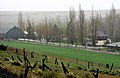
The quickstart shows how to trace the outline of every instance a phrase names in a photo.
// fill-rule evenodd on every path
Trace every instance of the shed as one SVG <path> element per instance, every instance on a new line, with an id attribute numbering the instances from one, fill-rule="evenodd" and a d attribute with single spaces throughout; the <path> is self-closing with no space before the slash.
<path id="1" fill-rule="evenodd" d="M 6 32 L 5 37 L 7 39 L 13 39 L 24 38 L 24 32 L 18 28 L 16 27 L 11 28 L 9 31 Z"/>

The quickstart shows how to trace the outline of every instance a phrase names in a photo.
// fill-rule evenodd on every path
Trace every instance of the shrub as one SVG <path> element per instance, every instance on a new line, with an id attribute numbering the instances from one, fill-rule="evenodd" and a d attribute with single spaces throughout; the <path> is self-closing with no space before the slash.
<path id="1" fill-rule="evenodd" d="M 112 75 L 116 75 L 116 72 L 113 71 L 108 74 Z"/>
<path id="2" fill-rule="evenodd" d="M 77 78 L 73 75 L 67 75 L 66 78 Z"/>
<path id="3" fill-rule="evenodd" d="M 57 73 L 53 72 L 43 72 L 40 78 L 59 78 Z"/>
<path id="4" fill-rule="evenodd" d="M 79 65 L 78 69 L 81 70 L 82 69 Z"/>
<path id="5" fill-rule="evenodd" d="M 87 73 L 83 76 L 81 77 L 83 78 L 94 78 L 89 74 L 91 73 Z"/>
<path id="6" fill-rule="evenodd" d="M 89 71 L 92 72 L 96 72 L 96 69 L 93 68 Z"/>

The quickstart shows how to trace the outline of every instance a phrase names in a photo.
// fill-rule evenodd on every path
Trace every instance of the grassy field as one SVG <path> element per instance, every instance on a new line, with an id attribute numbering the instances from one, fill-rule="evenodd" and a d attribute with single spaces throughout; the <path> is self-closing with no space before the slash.
<path id="1" fill-rule="evenodd" d="M 54 55 L 56 56 L 69 58 L 82 60 L 84 61 L 88 61 L 96 63 L 105 65 L 106 64 L 112 64 L 114 61 L 115 66 L 114 64 L 115 67 L 120 67 L 120 62 L 119 58 L 120 60 L 120 55 L 116 55 L 101 53 L 90 52 L 85 50 L 80 50 L 69 48 L 63 48 L 59 47 L 51 46 L 40 44 L 35 44 L 20 42 L 4 41 L 0 41 L 0 44 L 2 44 L 2 43 L 6 45 L 12 46 L 18 48 L 25 48 L 30 51 L 40 52 L 50 55 Z"/>
<path id="2" fill-rule="evenodd" d="M 94 65 L 90 65 L 90 67 L 87 71 L 87 62 L 81 61 L 80 60 L 77 64 L 73 59 L 61 58 L 53 56 L 47 56 L 49 57 L 47 61 L 47 62 L 44 63 L 52 69 L 52 71 L 47 70 L 43 71 L 38 67 L 41 65 L 42 59 L 43 58 L 41 53 L 35 52 L 37 53 L 34 53 L 35 58 L 31 58 L 30 53 L 29 55 L 29 51 L 28 53 L 27 51 L 28 55 L 27 59 L 28 58 L 32 66 L 37 60 L 38 62 L 38 63 L 36 67 L 37 68 L 31 69 L 30 69 L 27 75 L 27 78 L 94 78 L 92 74 L 93 72 L 90 70 L 96 70 L 96 68 L 99 68 L 102 72 L 103 73 L 99 73 L 99 78 L 118 78 L 120 77 L 119 73 L 118 75 L 112 75 L 110 74 L 111 72 L 109 74 L 104 73 L 107 71 L 109 71 L 109 69 L 105 69 L 105 67 L 103 66 L 99 66 L 95 64 Z M 25 69 L 24 67 L 24 63 L 19 66 L 12 64 L 15 62 L 20 62 L 17 57 L 17 54 L 13 52 L 4 51 L 0 50 L 0 69 L 2 66 L 2 69 L 7 71 L 13 74 L 11 75 L 7 74 L 9 73 L 4 72 L 4 74 L 1 74 L 1 70 L 0 73 L 0 78 L 2 77 L 2 78 L 4 77 L 9 78 L 17 78 L 15 77 L 12 76 L 16 75 L 17 77 L 18 78 L 20 78 L 21 73 L 24 73 Z M 66 67 L 70 73 L 66 75 L 64 75 L 60 62 L 63 61 Z M 59 58 L 58 59 L 59 64 L 57 65 L 54 64 L 54 62 L 55 58 Z M 115 73 L 120 70 L 116 69 L 111 71 Z M 14 58 L 14 62 L 12 61 L 11 56 L 15 57 Z M 21 55 L 19 55 L 22 60 L 23 62 L 23 56 Z M 9 61 L 3 59 L 8 57 Z M 82 69 L 83 70 L 78 69 L 79 65 Z M 68 66 L 67 67 L 68 61 L 70 66 Z"/>

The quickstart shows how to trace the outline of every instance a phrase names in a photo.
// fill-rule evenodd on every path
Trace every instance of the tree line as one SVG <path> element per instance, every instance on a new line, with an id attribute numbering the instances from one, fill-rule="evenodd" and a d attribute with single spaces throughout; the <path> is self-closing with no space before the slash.
<path id="1" fill-rule="evenodd" d="M 92 10 L 91 15 L 89 19 L 86 19 L 86 16 L 84 11 L 81 7 L 81 5 L 79 5 L 79 14 L 77 18 L 76 16 L 76 12 L 74 8 L 75 7 L 70 7 L 69 14 L 69 16 L 67 16 L 65 21 L 63 22 L 61 22 L 62 18 L 61 20 L 59 16 L 57 16 L 54 20 L 48 19 L 46 18 L 41 21 L 38 22 L 40 23 L 34 23 L 36 22 L 29 17 L 28 18 L 24 20 L 21 11 L 18 15 L 18 27 L 23 31 L 27 31 L 28 33 L 26 37 L 29 39 L 39 39 L 41 41 L 42 39 L 46 40 L 46 44 L 50 41 L 54 43 L 55 42 L 59 42 L 59 46 L 61 42 L 67 42 L 69 46 L 69 44 L 73 44 L 77 46 L 78 44 L 85 45 L 86 45 L 86 43 L 85 38 L 89 38 L 87 37 L 91 36 L 92 44 L 94 47 L 96 43 L 96 38 L 98 31 L 102 31 L 102 32 L 107 34 L 110 39 L 114 42 L 116 41 L 120 41 L 120 35 L 119 37 L 120 27 L 120 15 L 114 7 L 114 5 L 112 5 L 112 9 L 106 13 L 104 17 L 99 13 L 94 13 L 93 7 Z"/>

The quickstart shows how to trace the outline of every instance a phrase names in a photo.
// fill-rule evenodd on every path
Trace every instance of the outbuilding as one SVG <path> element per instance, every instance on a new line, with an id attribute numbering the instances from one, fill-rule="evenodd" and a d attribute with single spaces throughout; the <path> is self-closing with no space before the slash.
<path id="1" fill-rule="evenodd" d="M 24 36 L 24 32 L 17 27 L 14 27 L 12 28 L 5 33 L 5 38 L 8 39 L 13 39 L 24 38 L 25 34 Z"/>
<path id="2" fill-rule="evenodd" d="M 108 38 L 108 35 L 100 31 L 97 31 L 96 34 L 96 39 L 95 37 L 96 45 L 97 46 L 103 46 L 107 43 L 111 43 L 111 39 Z M 88 45 L 92 45 L 92 34 L 90 34 L 88 39 L 87 40 Z"/>

